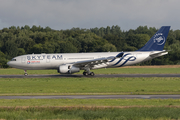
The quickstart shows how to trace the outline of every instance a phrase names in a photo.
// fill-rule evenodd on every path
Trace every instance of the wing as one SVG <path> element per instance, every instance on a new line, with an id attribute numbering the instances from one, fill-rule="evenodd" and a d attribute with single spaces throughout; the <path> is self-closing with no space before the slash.
<path id="1" fill-rule="evenodd" d="M 73 66 L 80 67 L 82 68 L 83 67 L 87 66 L 91 68 L 95 65 L 102 64 L 102 63 L 106 63 L 110 60 L 115 59 L 117 58 L 114 56 L 109 56 L 111 57 L 106 57 L 95 59 L 90 60 L 80 61 L 73 63 Z"/>

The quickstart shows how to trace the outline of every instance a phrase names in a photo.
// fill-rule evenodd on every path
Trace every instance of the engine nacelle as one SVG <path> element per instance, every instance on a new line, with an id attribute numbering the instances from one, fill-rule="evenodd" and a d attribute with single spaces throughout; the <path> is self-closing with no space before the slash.
<path id="1" fill-rule="evenodd" d="M 71 64 L 66 64 L 64 65 L 60 65 L 58 69 L 58 73 L 65 74 L 70 74 L 75 73 L 80 71 L 80 68 L 76 67 Z"/>

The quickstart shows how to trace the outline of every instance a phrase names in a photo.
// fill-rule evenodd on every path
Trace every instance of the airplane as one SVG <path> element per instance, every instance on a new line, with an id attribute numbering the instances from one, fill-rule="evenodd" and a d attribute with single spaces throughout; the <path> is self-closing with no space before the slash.
<path id="1" fill-rule="evenodd" d="M 12 67 L 25 70 L 24 71 L 24 75 L 27 76 L 28 74 L 26 70 L 32 70 L 51 69 L 55 69 L 59 72 L 57 73 L 66 74 L 71 74 L 79 72 L 80 70 L 84 70 L 83 75 L 88 76 L 88 75 L 93 76 L 95 75 L 94 72 L 91 72 L 92 69 L 106 68 L 119 67 L 132 65 L 146 61 L 158 57 L 168 54 L 168 51 L 164 50 L 163 50 L 170 28 L 170 26 L 162 26 L 151 38 L 143 47 L 136 51 L 130 52 L 106 52 L 84 53 L 67 53 L 45 54 L 46 53 L 38 54 L 31 54 L 23 55 L 15 57 L 10 61 L 7 64 Z"/>

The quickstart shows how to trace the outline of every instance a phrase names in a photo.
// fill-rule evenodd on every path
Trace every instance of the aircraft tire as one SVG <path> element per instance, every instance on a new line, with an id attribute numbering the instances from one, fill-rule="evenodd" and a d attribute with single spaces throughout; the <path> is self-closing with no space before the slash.
<path id="1" fill-rule="evenodd" d="M 85 76 L 88 76 L 88 73 L 87 72 L 83 72 L 84 77 Z"/>
<path id="2" fill-rule="evenodd" d="M 95 75 L 94 72 L 92 72 L 88 75 L 94 76 Z"/>
<path id="3" fill-rule="evenodd" d="M 25 76 L 29 75 L 27 74 L 29 73 L 24 73 Z"/>

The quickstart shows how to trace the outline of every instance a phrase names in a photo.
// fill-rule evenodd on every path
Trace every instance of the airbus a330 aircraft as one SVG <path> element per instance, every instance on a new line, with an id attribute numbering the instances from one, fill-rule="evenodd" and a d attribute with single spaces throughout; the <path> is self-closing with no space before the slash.
<path id="1" fill-rule="evenodd" d="M 142 62 L 161 56 L 168 54 L 167 50 L 163 50 L 166 41 L 170 28 L 170 26 L 162 26 L 154 35 L 143 47 L 136 51 L 132 52 L 108 52 L 88 53 L 67 53 L 47 54 L 32 54 L 17 56 L 7 63 L 10 66 L 15 68 L 22 69 L 26 72 L 25 73 L 24 75 L 28 75 L 26 71 L 26 70 L 30 70 L 51 69 L 57 69 L 58 72 L 62 74 L 70 74 L 78 72 L 81 70 L 84 70 L 83 75 L 87 76 L 89 75 L 94 76 L 94 73 L 89 70 L 94 69 L 113 67 L 118 67 L 127 66 L 135 64 Z"/>

